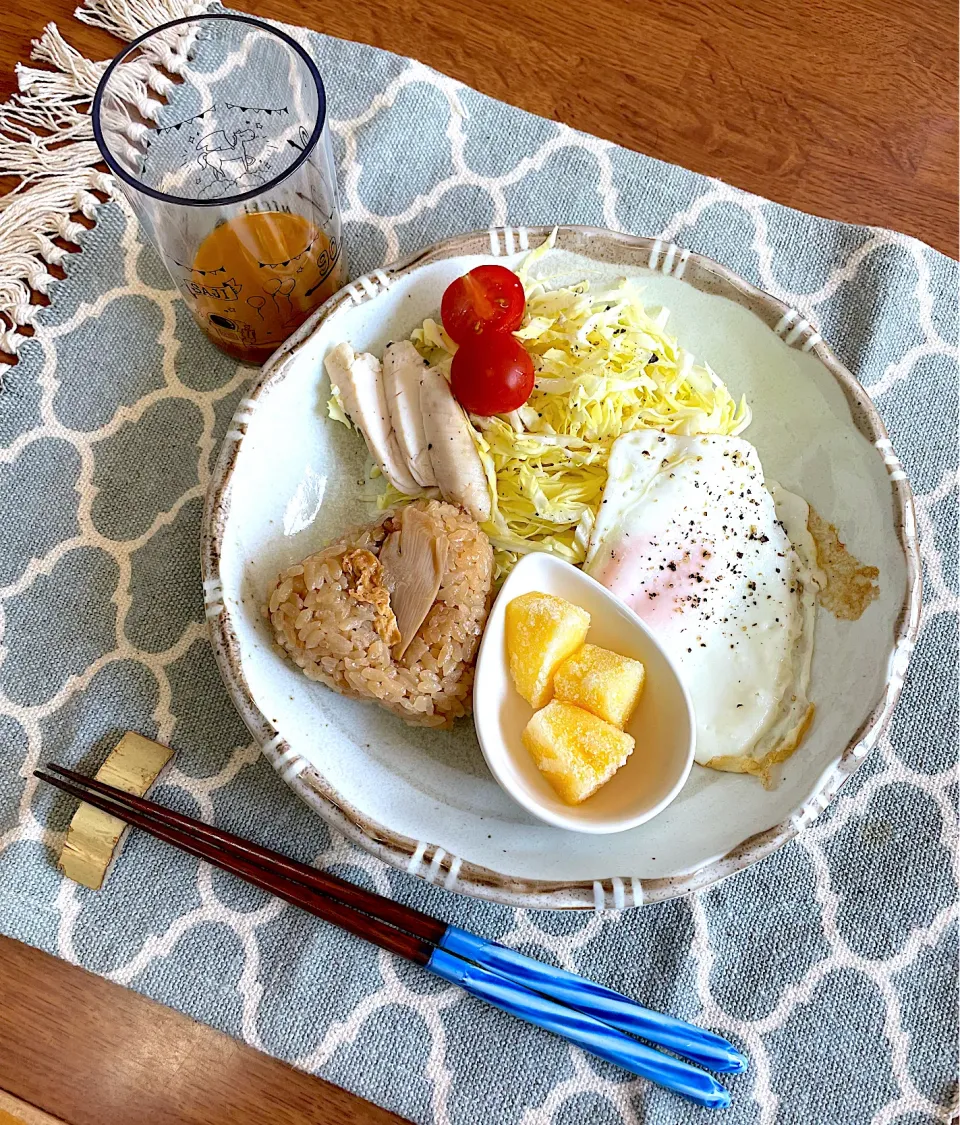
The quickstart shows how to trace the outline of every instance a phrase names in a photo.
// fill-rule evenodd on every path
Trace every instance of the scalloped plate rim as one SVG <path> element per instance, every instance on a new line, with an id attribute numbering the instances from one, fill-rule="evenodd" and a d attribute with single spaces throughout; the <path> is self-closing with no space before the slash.
<path id="1" fill-rule="evenodd" d="M 725 296 L 748 308 L 781 337 L 804 337 L 802 350 L 812 351 L 841 387 L 850 408 L 852 422 L 888 467 L 895 527 L 905 563 L 906 586 L 896 619 L 884 689 L 838 758 L 821 774 L 809 795 L 786 819 L 744 840 L 722 856 L 682 875 L 638 880 L 626 875 L 594 880 L 538 880 L 506 875 L 468 861 L 459 862 L 440 848 L 396 833 L 366 816 L 337 793 L 312 765 L 293 768 L 282 735 L 259 709 L 246 682 L 230 615 L 221 599 L 219 568 L 220 547 L 229 515 L 231 478 L 244 433 L 236 425 L 223 440 L 207 491 L 201 531 L 201 567 L 210 640 L 223 681 L 244 722 L 264 752 L 295 792 L 331 825 L 356 844 L 393 866 L 452 890 L 510 906 L 537 909 L 601 909 L 665 901 L 701 890 L 763 859 L 791 840 L 832 800 L 888 726 L 901 691 L 909 657 L 920 628 L 921 568 L 912 490 L 893 453 L 887 430 L 864 388 L 799 312 L 714 260 L 658 238 L 634 235 L 588 226 L 494 227 L 447 238 L 354 280 L 329 299 L 268 359 L 245 399 L 253 407 L 264 389 L 283 379 L 298 351 L 332 313 L 348 302 L 355 305 L 387 293 L 393 279 L 440 259 L 477 254 L 494 257 L 524 249 L 556 228 L 558 248 L 615 264 L 616 257 L 598 258 L 591 250 L 629 247 L 635 254 L 649 254 L 649 264 L 629 263 L 670 274 L 701 290 Z"/>

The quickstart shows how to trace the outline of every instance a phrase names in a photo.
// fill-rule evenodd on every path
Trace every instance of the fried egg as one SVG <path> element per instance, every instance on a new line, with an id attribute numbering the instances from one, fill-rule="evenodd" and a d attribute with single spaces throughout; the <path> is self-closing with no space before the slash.
<path id="1" fill-rule="evenodd" d="M 588 545 L 586 570 L 644 619 L 675 659 L 691 695 L 697 719 L 697 762 L 716 769 L 755 774 L 768 785 L 772 767 L 795 751 L 812 719 L 814 709 L 808 698 L 816 607 L 816 552 L 806 527 L 807 506 L 802 499 L 766 483 L 757 450 L 744 439 L 717 435 L 686 437 L 639 429 L 619 437 L 611 449 L 608 478 Z"/>

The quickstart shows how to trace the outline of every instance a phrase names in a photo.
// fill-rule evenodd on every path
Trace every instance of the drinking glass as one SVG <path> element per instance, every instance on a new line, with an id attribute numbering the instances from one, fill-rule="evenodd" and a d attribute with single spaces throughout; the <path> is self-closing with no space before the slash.
<path id="1" fill-rule="evenodd" d="M 248 16 L 214 13 L 175 20 L 139 38 L 111 62 L 98 86 L 91 112 L 95 137 L 104 158 L 202 330 L 224 352 L 244 362 L 261 364 L 315 309 L 345 283 L 345 268 L 335 170 L 326 118 L 326 100 L 322 78 L 308 53 L 288 35 Z"/>

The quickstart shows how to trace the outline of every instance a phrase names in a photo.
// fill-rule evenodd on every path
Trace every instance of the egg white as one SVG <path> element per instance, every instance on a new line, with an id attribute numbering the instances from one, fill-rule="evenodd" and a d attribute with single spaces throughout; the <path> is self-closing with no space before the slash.
<path id="1" fill-rule="evenodd" d="M 608 480 L 588 544 L 586 570 L 635 611 L 651 627 L 677 663 L 692 697 L 697 719 L 696 761 L 711 768 L 755 774 L 769 784 L 772 767 L 795 751 L 814 715 L 808 698 L 816 611 L 817 574 L 815 548 L 806 527 L 807 503 L 773 484 L 768 489 L 756 449 L 744 439 L 712 435 L 686 437 L 639 429 L 618 438 L 610 452 Z"/>

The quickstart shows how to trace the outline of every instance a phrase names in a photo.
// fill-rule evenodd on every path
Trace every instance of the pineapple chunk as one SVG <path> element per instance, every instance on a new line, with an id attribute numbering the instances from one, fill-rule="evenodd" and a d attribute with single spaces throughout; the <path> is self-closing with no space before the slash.
<path id="1" fill-rule="evenodd" d="M 560 597 L 538 592 L 530 592 L 513 599 L 505 609 L 505 636 L 509 668 L 517 689 L 521 696 L 535 708 L 543 707 L 551 698 L 555 671 L 562 662 L 583 644 L 590 625 L 590 614 Z"/>
<path id="2" fill-rule="evenodd" d="M 556 699 L 577 705 L 622 729 L 637 706 L 644 684 L 645 669 L 641 662 L 591 644 L 585 644 L 559 667 L 554 678 L 554 694 Z"/>
<path id="3" fill-rule="evenodd" d="M 634 749 L 634 739 L 604 720 L 573 704 L 554 700 L 534 714 L 523 732 L 522 741 L 538 767 L 563 801 L 571 805 L 582 803 L 608 781 L 625 762 Z"/>

